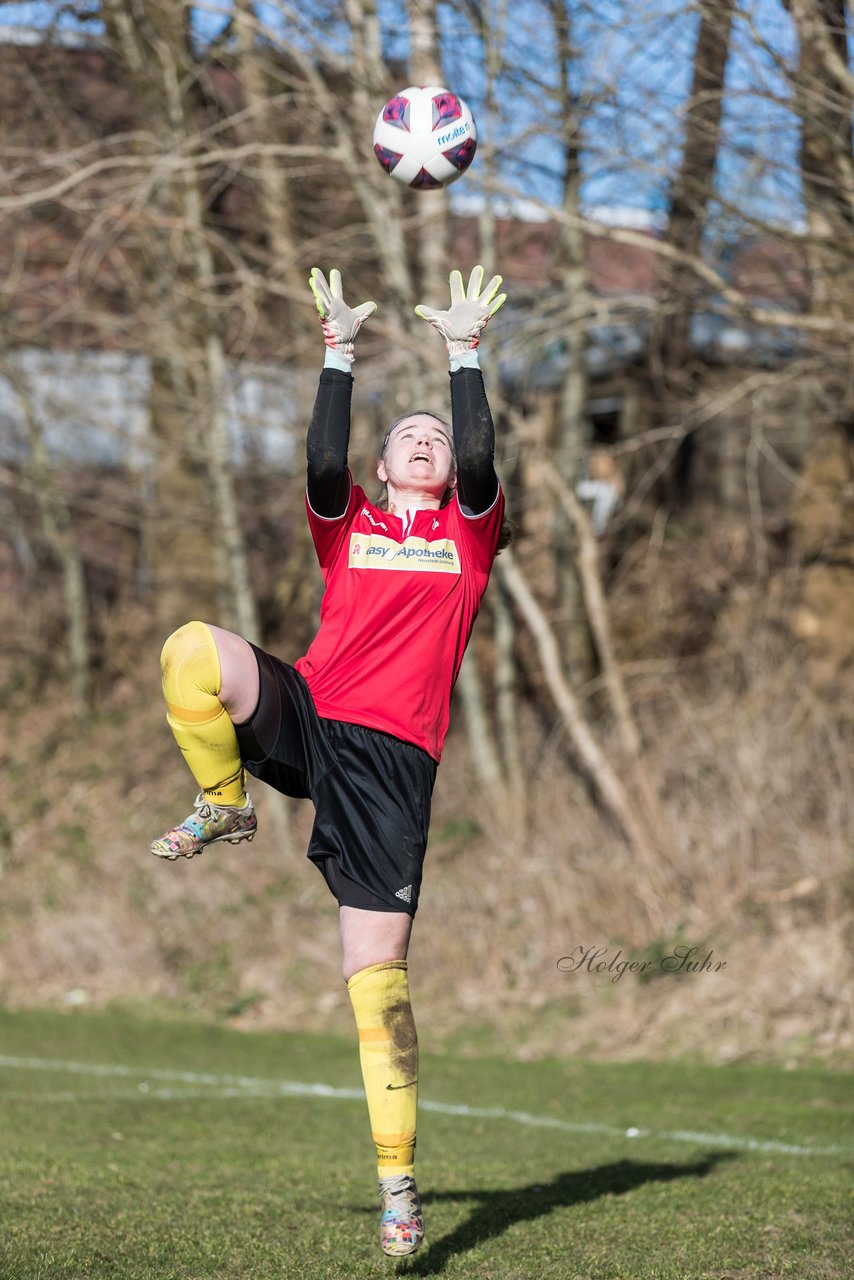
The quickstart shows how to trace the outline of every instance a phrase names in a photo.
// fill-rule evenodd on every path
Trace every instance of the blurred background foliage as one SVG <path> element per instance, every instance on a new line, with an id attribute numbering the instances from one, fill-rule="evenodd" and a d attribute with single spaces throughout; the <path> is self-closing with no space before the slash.
<path id="1" fill-rule="evenodd" d="M 310 813 L 265 792 L 261 833 L 251 850 L 178 868 L 147 865 L 149 838 L 186 811 L 193 790 L 162 720 L 156 655 L 166 633 L 196 615 L 233 629 L 291 660 L 306 650 L 322 591 L 303 517 L 303 439 L 323 352 L 307 272 L 338 265 L 349 298 L 380 303 L 359 339 L 351 467 L 370 486 L 383 427 L 401 410 L 448 403 L 444 354 L 412 314 L 417 301 L 443 306 L 451 266 L 502 272 L 510 299 L 481 346 L 516 542 L 500 559 L 457 690 L 455 720 L 438 786 L 427 885 L 412 956 L 436 1034 L 533 1052 L 842 1055 L 851 1052 L 851 679 L 854 642 L 854 186 L 850 9 L 844 0 L 595 3 L 555 0 L 316 4 L 95 0 L 81 5 L 0 5 L 0 740 L 7 802 L 0 817 L 0 992 L 6 1000 L 155 999 L 281 1025 L 323 1025 L 344 1016 L 331 900 L 301 857 Z M 461 182 L 442 192 L 408 192 L 386 178 L 370 152 L 373 121 L 385 98 L 408 83 L 444 83 L 469 100 L 479 125 L 478 157 Z M 727 970 L 678 982 L 567 976 L 555 964 L 580 944 L 657 956 L 678 941 L 715 949 Z"/>

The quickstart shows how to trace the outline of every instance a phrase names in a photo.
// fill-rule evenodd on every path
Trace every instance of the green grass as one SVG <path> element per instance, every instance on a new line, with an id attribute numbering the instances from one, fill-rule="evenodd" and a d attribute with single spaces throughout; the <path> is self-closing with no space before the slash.
<path id="1" fill-rule="evenodd" d="M 851 1078 L 840 1073 L 666 1064 L 596 1064 L 568 1059 L 528 1064 L 422 1055 L 421 1099 L 609 1127 L 616 1132 L 577 1132 L 504 1118 L 420 1113 L 418 1167 L 427 1221 L 427 1242 L 412 1262 L 393 1264 L 379 1254 L 372 1150 L 363 1099 L 275 1095 L 275 1088 L 233 1080 L 322 1082 L 343 1089 L 361 1088 L 354 1040 L 303 1035 L 242 1033 L 216 1026 L 109 1013 L 0 1012 L 0 1056 L 52 1060 L 50 1068 L 0 1063 L 0 1275 L 3 1280 L 165 1280 L 412 1276 L 481 1277 L 485 1280 L 715 1280 L 782 1277 L 822 1280 L 853 1275 L 851 1219 Z M 823 1149 L 826 1154 L 802 1155 L 724 1145 L 711 1134 Z M 126 1066 L 127 1074 L 97 1074 L 60 1067 L 60 1063 Z M 673 1135 L 686 1130 L 711 1135 L 682 1141 Z M 629 1138 L 629 1125 L 648 1132 Z"/>

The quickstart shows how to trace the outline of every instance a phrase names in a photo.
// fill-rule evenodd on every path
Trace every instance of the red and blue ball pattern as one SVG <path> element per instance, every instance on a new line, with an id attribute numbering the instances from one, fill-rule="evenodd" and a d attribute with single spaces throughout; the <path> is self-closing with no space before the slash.
<path id="1" fill-rule="evenodd" d="M 377 117 L 373 139 L 375 154 L 384 171 L 397 181 L 416 189 L 435 189 L 455 181 L 468 169 L 475 155 L 477 142 L 476 126 L 471 112 L 465 101 L 442 86 L 413 86 L 399 92 L 386 103 Z"/>

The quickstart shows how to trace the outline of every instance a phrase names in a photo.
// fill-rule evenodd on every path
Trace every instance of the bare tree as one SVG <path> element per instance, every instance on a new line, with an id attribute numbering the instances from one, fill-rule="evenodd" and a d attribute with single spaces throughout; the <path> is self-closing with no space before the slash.
<path id="1" fill-rule="evenodd" d="M 850 497 L 854 483 L 854 398 L 850 339 L 844 335 L 844 324 L 854 321 L 854 161 L 852 157 L 852 110 L 854 106 L 854 80 L 847 65 L 847 34 L 851 16 L 844 0 L 792 0 L 791 9 L 799 36 L 799 63 L 793 79 L 800 124 L 800 162 L 808 229 L 808 250 L 812 314 L 833 318 L 839 328 L 813 337 L 813 345 L 821 360 L 824 402 L 813 425 L 813 438 L 795 498 L 793 519 L 797 549 L 807 565 L 794 626 L 813 658 L 813 671 L 819 683 L 832 682 L 846 663 L 851 641 L 848 600 L 854 588 L 851 569 L 854 531 Z"/>
<path id="2" fill-rule="evenodd" d="M 555 41 L 558 87 L 555 109 L 560 125 L 560 145 L 563 167 L 561 212 L 566 216 L 558 223 L 561 251 L 559 286 L 563 294 L 562 336 L 566 352 L 566 366 L 558 393 L 557 416 L 556 469 L 565 487 L 574 491 L 581 477 L 587 445 L 586 431 L 587 373 L 587 330 L 590 318 L 584 235 L 580 225 L 582 127 L 581 96 L 574 82 L 578 75 L 578 54 L 573 41 L 571 0 L 550 0 L 549 5 Z M 554 514 L 557 593 L 562 649 L 569 669 L 577 680 L 590 674 L 594 659 L 578 569 L 578 544 L 575 527 L 559 503 Z"/>
<path id="3" fill-rule="evenodd" d="M 496 744 L 489 753 L 483 746 L 479 754 L 484 763 L 480 771 L 489 773 L 492 781 L 500 778 L 504 808 L 516 831 L 524 827 L 527 805 L 527 788 L 522 756 L 516 661 L 516 621 L 509 592 L 501 579 L 496 577 L 491 595 L 494 653 L 495 731 L 489 741 Z M 501 269 L 494 203 L 502 187 L 497 165 L 497 138 L 503 125 L 499 108 L 501 79 L 507 70 L 505 54 L 507 46 L 509 10 L 507 0 L 484 1 L 472 8 L 472 18 L 483 52 L 484 82 L 482 112 L 483 129 L 478 151 L 483 197 L 477 217 L 478 254 L 488 273 Z M 512 481 L 518 475 L 519 455 L 514 416 L 508 412 L 500 382 L 494 373 L 490 381 L 490 401 L 498 430 L 497 443 L 498 466 L 512 508 Z M 466 689 L 465 682 L 471 678 L 466 670 L 463 683 L 470 723 L 480 723 L 483 737 L 488 733 L 485 706 L 479 714 L 473 702 L 478 689 Z"/>
<path id="4" fill-rule="evenodd" d="M 672 890 L 667 888 L 661 850 L 639 816 L 633 798 L 591 729 L 562 668 L 559 645 L 554 630 L 510 554 L 499 560 L 498 572 L 535 639 L 546 681 L 581 767 L 595 787 L 604 809 L 618 824 L 637 858 L 636 891 L 650 924 L 659 930 L 667 919 L 666 904 Z"/>
<path id="5" fill-rule="evenodd" d="M 151 164 L 146 212 L 138 216 L 135 229 L 136 248 L 142 257 L 147 346 L 151 360 L 151 424 L 155 447 L 155 511 L 149 527 L 151 558 L 158 581 L 157 610 L 164 628 L 176 625 L 190 613 L 210 613 L 252 640 L 260 637 L 230 466 L 226 419 L 225 360 L 222 336 L 215 321 L 215 264 L 205 229 L 204 206 L 197 173 L 191 166 L 174 173 L 169 160 L 191 154 L 198 144 L 198 71 L 190 51 L 190 8 L 139 1 L 132 12 L 119 0 L 105 0 L 102 11 L 111 47 L 134 88 L 134 105 L 141 130 L 153 126 L 160 148 L 143 143 Z"/>
<path id="6" fill-rule="evenodd" d="M 653 391 L 653 426 L 672 422 L 691 400 L 696 388 L 696 373 L 691 345 L 691 326 L 697 307 L 697 277 L 690 264 L 701 258 L 701 243 L 714 191 L 724 99 L 724 83 L 735 5 L 733 0 L 700 3 L 700 20 L 694 53 L 692 83 L 685 114 L 685 131 L 680 164 L 671 184 L 666 240 L 678 255 L 670 260 L 660 260 L 661 284 L 650 337 L 649 365 Z M 678 436 L 675 465 L 670 477 L 672 496 L 685 498 L 689 492 L 694 436 L 689 432 Z"/>
<path id="7" fill-rule="evenodd" d="M 850 19 L 846 0 L 791 0 L 790 6 L 799 36 L 799 64 L 793 78 L 800 129 L 800 165 L 808 224 L 813 308 L 816 312 L 836 314 L 841 319 L 851 320 L 852 236 L 854 232 L 854 168 L 851 109 L 854 98 L 854 79 L 848 67 L 847 33 Z"/>
<path id="8" fill-rule="evenodd" d="M 91 708 L 91 688 L 89 622 L 89 603 L 86 590 L 84 566 L 70 507 L 56 467 L 47 450 L 44 424 L 35 406 L 26 375 L 10 355 L 0 357 L 0 374 L 14 390 L 24 423 L 29 456 L 28 465 L 29 484 L 35 503 L 41 540 L 49 555 L 60 567 L 66 628 L 66 653 L 70 692 L 79 713 L 84 713 Z"/>
<path id="9" fill-rule="evenodd" d="M 278 112 L 299 112 L 302 96 L 270 55 L 272 51 L 265 38 L 265 27 L 252 0 L 235 0 L 232 23 L 236 52 L 236 69 L 245 104 L 237 130 L 239 135 L 257 144 L 257 188 L 261 227 L 269 258 L 268 280 L 280 280 L 287 294 L 295 301 L 305 299 L 305 274 L 299 270 L 300 256 L 294 235 L 295 201 L 292 178 L 288 167 L 266 146 L 276 138 L 274 119 Z"/>

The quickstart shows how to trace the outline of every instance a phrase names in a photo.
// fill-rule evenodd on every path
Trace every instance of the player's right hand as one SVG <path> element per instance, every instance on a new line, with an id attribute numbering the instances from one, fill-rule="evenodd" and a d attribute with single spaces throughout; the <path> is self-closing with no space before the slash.
<path id="1" fill-rule="evenodd" d="M 372 301 L 365 302 L 354 308 L 349 307 L 343 300 L 341 273 L 336 269 L 331 269 L 328 283 L 324 274 L 317 266 L 311 270 L 309 282 L 320 318 L 326 346 L 350 363 L 354 361 L 354 340 L 363 322 L 377 310 L 377 304 Z"/>

